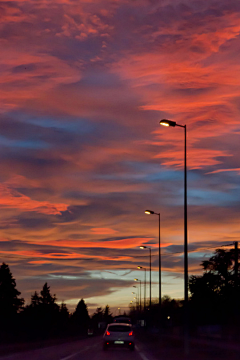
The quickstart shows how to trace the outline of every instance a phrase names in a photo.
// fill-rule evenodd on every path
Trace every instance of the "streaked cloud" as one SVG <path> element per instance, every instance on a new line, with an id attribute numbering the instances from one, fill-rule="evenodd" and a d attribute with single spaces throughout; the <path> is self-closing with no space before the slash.
<path id="1" fill-rule="evenodd" d="M 189 257 L 189 273 L 201 273 L 200 262 L 218 246 L 229 245 L 239 238 L 239 155 L 240 67 L 239 63 L 240 5 L 235 1 L 165 1 L 87 0 L 79 2 L 64 0 L 38 1 L 19 0 L 0 3 L 0 43 L 1 51 L 0 96 L 1 100 L 0 121 L 1 132 L 0 139 L 0 237 L 3 260 L 9 264 L 17 283 L 17 287 L 29 302 L 30 295 L 48 281 L 59 299 L 64 299 L 73 309 L 75 299 L 84 297 L 92 304 L 107 302 L 114 307 L 120 298 L 123 305 L 130 304 L 127 292 L 132 286 L 131 280 L 135 275 L 137 265 L 149 268 L 149 252 L 138 249 L 141 244 L 152 247 L 153 261 L 153 297 L 158 295 L 158 220 L 156 216 L 145 217 L 144 210 L 148 208 L 161 213 L 161 229 L 163 293 L 179 297 L 183 296 L 183 133 L 181 128 L 164 128 L 159 126 L 159 119 L 168 118 L 187 126 Z M 107 278 L 106 270 L 111 272 L 111 279 Z"/>

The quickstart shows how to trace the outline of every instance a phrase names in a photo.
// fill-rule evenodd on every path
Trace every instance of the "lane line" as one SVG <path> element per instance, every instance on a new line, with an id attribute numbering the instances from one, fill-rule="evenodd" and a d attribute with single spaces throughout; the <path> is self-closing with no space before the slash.
<path id="1" fill-rule="evenodd" d="M 72 354 L 68 356 L 61 359 L 59 360 L 67 360 L 73 357 L 78 354 L 80 353 L 78 352 L 73 354 Z"/>
<path id="2" fill-rule="evenodd" d="M 137 345 L 136 347 L 135 345 L 135 347 L 138 352 L 140 356 L 143 360 L 149 360 L 140 350 Z"/>
<path id="3" fill-rule="evenodd" d="M 143 353 L 139 352 L 139 354 L 143 360 L 149 360 Z"/>
<path id="4" fill-rule="evenodd" d="M 59 359 L 62 360 L 67 360 L 85 351 L 89 350 L 90 346 L 86 346 L 85 348 L 78 352 L 71 354 L 66 357 Z"/>
<path id="5" fill-rule="evenodd" d="M 78 352 L 71 354 L 66 357 L 59 359 L 62 360 L 66 360 L 70 359 L 75 356 L 85 351 L 89 350 L 89 348 L 93 348 L 100 344 L 100 342 L 99 342 L 91 346 L 89 346 L 89 345 L 85 347 L 85 348 Z"/>

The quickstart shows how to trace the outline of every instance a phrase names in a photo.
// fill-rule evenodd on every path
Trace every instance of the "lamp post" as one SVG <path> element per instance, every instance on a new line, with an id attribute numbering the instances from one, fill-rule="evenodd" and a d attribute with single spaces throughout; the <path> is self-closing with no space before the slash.
<path id="1" fill-rule="evenodd" d="M 184 343 L 185 353 L 188 354 L 189 352 L 189 342 L 188 321 L 189 323 L 188 315 L 189 317 L 188 310 L 188 250 L 187 227 L 187 160 L 186 131 L 186 125 L 182 125 L 178 124 L 174 121 L 165 119 L 160 120 L 160 125 L 161 125 L 169 127 L 169 126 L 173 127 L 177 126 L 183 128 L 184 128 L 184 308 L 185 312 L 184 333 Z"/>
<path id="2" fill-rule="evenodd" d="M 145 270 L 144 283 L 144 313 L 146 309 L 146 268 L 145 268 L 141 266 L 136 267 L 139 269 L 144 269 Z"/>
<path id="3" fill-rule="evenodd" d="M 135 294 L 137 299 L 136 302 L 136 307 L 138 302 L 139 304 L 139 291 L 138 287 L 134 285 L 133 287 L 136 288 L 137 292 L 138 293 L 133 293 Z M 137 302 L 137 300 L 138 300 L 138 301 Z"/>
<path id="4" fill-rule="evenodd" d="M 149 267 L 150 277 L 150 286 L 149 293 L 150 295 L 149 306 L 151 310 L 151 248 L 146 246 L 140 246 L 140 249 L 149 249 L 150 261 Z"/>
<path id="5" fill-rule="evenodd" d="M 134 281 L 139 281 L 140 283 L 140 313 L 141 311 L 141 280 L 135 278 Z"/>
<path id="6" fill-rule="evenodd" d="M 145 210 L 145 214 L 153 214 L 158 215 L 159 221 L 159 305 L 161 308 L 161 255 L 160 238 L 160 213 L 156 213 L 153 211 L 149 210 Z"/>

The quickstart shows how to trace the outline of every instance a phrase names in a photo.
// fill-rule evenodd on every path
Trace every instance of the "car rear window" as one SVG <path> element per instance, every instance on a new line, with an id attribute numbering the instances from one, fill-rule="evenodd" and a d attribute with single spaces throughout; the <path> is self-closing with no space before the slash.
<path id="1" fill-rule="evenodd" d="M 116 325 L 114 326 L 110 326 L 108 327 L 108 331 L 113 332 L 127 332 L 131 331 L 131 328 L 128 326 L 120 325 Z"/>
<path id="2" fill-rule="evenodd" d="M 115 324 L 116 322 L 119 323 L 129 323 L 127 324 L 131 323 L 131 320 L 130 319 L 114 319 Z"/>

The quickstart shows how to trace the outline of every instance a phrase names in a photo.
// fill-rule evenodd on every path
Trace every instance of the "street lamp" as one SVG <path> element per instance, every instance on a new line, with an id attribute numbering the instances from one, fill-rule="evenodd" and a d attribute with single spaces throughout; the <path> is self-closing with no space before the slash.
<path id="1" fill-rule="evenodd" d="M 137 291 L 138 292 L 133 294 L 136 294 L 136 296 L 139 300 L 139 290 L 137 286 L 133 285 L 134 289 L 135 287 Z M 136 302 L 137 304 L 137 301 Z"/>
<path id="2" fill-rule="evenodd" d="M 153 211 L 149 210 L 145 210 L 145 214 L 150 214 L 148 215 L 153 214 L 158 215 L 159 221 L 159 305 L 161 308 L 161 255 L 160 238 L 160 213 L 156 213 Z"/>
<path id="3" fill-rule="evenodd" d="M 144 312 L 146 309 L 146 268 L 145 268 L 141 266 L 136 267 L 139 269 L 144 269 L 145 270 L 144 283 Z"/>
<path id="4" fill-rule="evenodd" d="M 150 263 L 149 267 L 150 277 L 150 291 L 149 289 L 150 295 L 149 306 L 151 310 L 151 248 L 146 246 L 140 246 L 140 249 L 149 249 L 150 253 Z"/>
<path id="5" fill-rule="evenodd" d="M 139 281 L 140 283 L 140 313 L 141 311 L 141 280 L 135 278 L 134 281 Z"/>
<path id="6" fill-rule="evenodd" d="M 178 124 L 174 121 L 165 119 L 160 120 L 160 125 L 167 126 L 175 127 L 176 126 L 183 128 L 184 128 L 184 184 L 184 300 L 185 318 L 184 341 L 185 353 L 188 354 L 189 350 L 188 324 L 188 268 L 188 250 L 187 227 L 187 160 L 186 131 L 186 125 L 182 125 Z"/>

